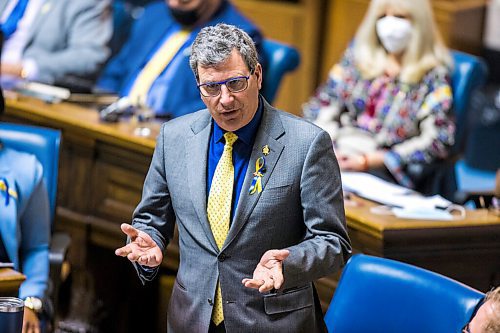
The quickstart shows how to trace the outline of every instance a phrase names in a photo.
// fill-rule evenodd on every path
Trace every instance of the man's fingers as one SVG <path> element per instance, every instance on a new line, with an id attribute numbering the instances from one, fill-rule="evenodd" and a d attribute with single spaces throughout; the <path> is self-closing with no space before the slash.
<path id="1" fill-rule="evenodd" d="M 136 262 L 141 265 L 145 266 L 154 267 L 158 266 L 161 262 L 162 258 L 160 255 L 160 257 L 155 254 L 147 253 L 149 252 L 135 252 L 127 255 L 127 257 L 130 261 L 135 262 Z"/>
<path id="2" fill-rule="evenodd" d="M 129 224 L 124 223 L 122 224 L 121 225 L 121 230 L 128 236 L 132 238 L 134 238 L 138 236 L 139 232 L 138 230 Z"/>
<path id="3" fill-rule="evenodd" d="M 140 255 L 136 253 L 130 252 L 132 253 L 127 254 L 127 259 L 133 262 L 138 261 L 138 260 L 140 257 Z"/>
<path id="4" fill-rule="evenodd" d="M 284 278 L 282 274 L 278 274 L 274 276 L 274 289 L 280 289 L 284 282 Z"/>
<path id="5" fill-rule="evenodd" d="M 252 279 L 246 278 L 242 280 L 243 285 L 248 288 L 258 289 L 264 284 L 264 280 L 260 279 Z"/>
<path id="6" fill-rule="evenodd" d="M 124 257 L 128 255 L 128 254 L 132 252 L 129 245 L 126 245 L 122 247 L 115 250 L 115 254 L 118 256 L 120 256 Z"/>
<path id="7" fill-rule="evenodd" d="M 267 250 L 269 251 L 265 252 L 261 259 L 260 264 L 262 265 L 266 265 L 266 263 L 272 260 L 276 260 L 281 261 L 285 260 L 289 255 L 290 254 L 289 250 Z"/>
<path id="8" fill-rule="evenodd" d="M 263 285 L 259 288 L 259 292 L 262 293 L 269 291 L 274 288 L 274 280 L 271 275 L 270 277 L 266 278 L 264 281 Z"/>
<path id="9" fill-rule="evenodd" d="M 275 258 L 278 260 L 282 261 L 284 260 L 289 256 L 290 252 L 289 250 L 273 250 L 276 251 Z"/>

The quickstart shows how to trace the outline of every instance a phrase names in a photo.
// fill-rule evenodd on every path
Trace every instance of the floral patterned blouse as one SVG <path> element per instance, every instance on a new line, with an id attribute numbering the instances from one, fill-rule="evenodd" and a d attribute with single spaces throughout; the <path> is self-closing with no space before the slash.
<path id="1" fill-rule="evenodd" d="M 450 85 L 449 70 L 443 66 L 436 67 L 426 73 L 419 83 L 409 84 L 401 82 L 396 78 L 391 78 L 385 75 L 371 80 L 364 80 L 354 63 L 353 50 L 349 48 L 340 63 L 335 65 L 330 72 L 327 82 L 317 90 L 316 94 L 303 107 L 304 117 L 315 122 L 329 132 L 335 144 L 344 131 L 340 130 L 350 127 L 369 134 L 374 140 L 378 149 L 388 149 L 385 160 L 385 165 L 402 185 L 412 187 L 411 181 L 404 174 L 405 166 L 411 163 L 430 163 L 437 159 L 445 159 L 448 155 L 448 150 L 454 142 L 454 123 L 451 117 L 452 93 Z"/>

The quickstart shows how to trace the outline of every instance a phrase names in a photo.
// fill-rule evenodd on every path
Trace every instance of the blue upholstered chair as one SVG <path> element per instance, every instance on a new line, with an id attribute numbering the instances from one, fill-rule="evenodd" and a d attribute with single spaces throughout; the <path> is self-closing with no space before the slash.
<path id="1" fill-rule="evenodd" d="M 456 142 L 454 148 L 454 154 L 458 156 L 458 160 L 454 167 L 457 184 L 457 191 L 454 200 L 461 203 L 477 193 L 482 194 L 494 191 L 495 184 L 495 171 L 481 170 L 468 165 L 462 156 L 465 150 L 467 139 L 472 121 L 477 115 L 471 114 L 470 107 L 471 96 L 473 91 L 485 84 L 487 77 L 487 67 L 483 60 L 472 55 L 456 51 L 452 51 L 455 66 L 452 78 L 452 85 L 454 102 L 453 109 L 456 120 Z"/>
<path id="2" fill-rule="evenodd" d="M 300 62 L 300 55 L 296 49 L 280 42 L 264 38 L 262 46 L 262 56 L 266 61 L 266 66 L 263 79 L 263 86 L 261 93 L 269 103 L 273 103 L 280 84 L 283 77 L 286 73 L 292 71 L 297 68 Z"/>
<path id="3" fill-rule="evenodd" d="M 50 210 L 53 232 L 55 228 L 53 225 L 55 213 L 57 194 L 58 170 L 59 153 L 61 137 L 60 131 L 46 128 L 24 125 L 0 122 L 0 139 L 5 146 L 14 149 L 35 155 L 43 166 L 43 177 L 48 191 L 49 197 Z M 64 233 L 52 232 L 52 236 L 49 256 L 50 264 L 50 294 L 55 311 L 57 311 L 57 297 L 61 280 L 61 268 L 66 256 L 70 241 L 70 237 Z"/>
<path id="4" fill-rule="evenodd" d="M 464 152 L 469 120 L 474 116 L 468 113 L 472 92 L 477 88 L 485 84 L 487 77 L 487 67 L 482 59 L 472 55 L 457 51 L 452 51 L 452 55 L 454 62 L 454 69 L 452 75 L 453 107 L 453 111 L 456 118 L 456 138 L 455 149 L 460 152 Z"/>
<path id="5" fill-rule="evenodd" d="M 329 332 L 342 333 L 423 333 L 461 332 L 461 328 L 468 322 L 476 306 L 485 294 L 456 281 L 436 273 L 411 265 L 388 259 L 359 254 L 352 257 L 348 262 L 343 271 L 338 285 L 325 317 L 325 321 Z"/>
<path id="6" fill-rule="evenodd" d="M 58 169 L 60 138 L 61 135 L 59 131 L 45 128 L 23 125 L 7 123 L 0 123 L 0 140 L 4 143 L 6 147 L 17 150 L 30 153 L 36 156 L 42 165 L 44 170 L 43 176 L 49 195 L 50 210 L 52 222 L 54 217 L 56 202 Z"/>
<path id="7" fill-rule="evenodd" d="M 113 34 L 109 44 L 111 49 L 111 56 L 116 55 L 128 38 L 133 23 L 142 13 L 144 9 L 143 6 L 147 1 L 118 0 L 113 0 L 112 4 L 113 18 Z"/>

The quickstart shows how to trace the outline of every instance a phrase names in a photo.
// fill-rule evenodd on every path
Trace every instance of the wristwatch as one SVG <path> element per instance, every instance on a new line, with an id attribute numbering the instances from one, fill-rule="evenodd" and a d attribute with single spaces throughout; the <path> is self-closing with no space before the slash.
<path id="1" fill-rule="evenodd" d="M 40 313 L 43 305 L 42 300 L 36 297 L 26 297 L 24 301 L 24 306 L 32 310 L 36 313 Z"/>

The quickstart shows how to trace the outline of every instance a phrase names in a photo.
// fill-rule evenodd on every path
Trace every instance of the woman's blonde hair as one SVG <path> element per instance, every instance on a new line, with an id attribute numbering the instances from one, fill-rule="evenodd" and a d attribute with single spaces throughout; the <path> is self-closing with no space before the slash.
<path id="1" fill-rule="evenodd" d="M 437 66 L 442 65 L 452 68 L 452 61 L 450 53 L 444 44 L 435 23 L 432 10 L 428 0 L 372 0 L 364 19 L 357 31 L 354 42 L 354 59 L 364 79 L 372 79 L 383 74 L 387 60 L 387 53 L 381 44 L 376 32 L 376 22 L 384 14 L 386 9 L 390 8 L 396 11 L 408 14 L 412 24 L 412 36 L 402 58 L 402 66 L 399 78 L 402 82 L 411 83 L 418 83 L 428 71 Z"/>

